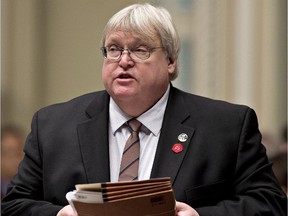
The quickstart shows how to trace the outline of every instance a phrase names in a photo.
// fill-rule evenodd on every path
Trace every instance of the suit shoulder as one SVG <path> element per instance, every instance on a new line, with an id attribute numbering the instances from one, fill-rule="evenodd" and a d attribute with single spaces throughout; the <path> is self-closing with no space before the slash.
<path id="1" fill-rule="evenodd" d="M 227 101 L 214 99 L 202 96 L 196 95 L 179 90 L 177 90 L 179 95 L 182 95 L 184 102 L 188 108 L 192 107 L 207 113 L 227 113 L 225 114 L 232 113 L 238 113 L 238 114 L 242 113 L 242 114 L 247 112 L 247 110 L 252 109 L 246 105 L 239 104 L 233 103 Z"/>
<path id="2" fill-rule="evenodd" d="M 176 90 L 175 98 L 172 104 L 182 104 L 183 108 L 181 110 L 186 112 L 190 117 L 192 123 L 198 122 L 201 126 L 202 124 L 206 127 L 210 127 L 221 128 L 221 126 L 224 131 L 224 128 L 232 128 L 232 125 L 240 127 L 246 120 L 248 120 L 257 126 L 258 123 L 257 116 L 254 110 L 249 107 L 245 105 L 231 103 L 226 101 L 213 99 L 184 92 L 180 90 Z M 206 124 L 208 121 L 210 124 Z"/>
<path id="3" fill-rule="evenodd" d="M 65 102 L 58 103 L 47 106 L 39 110 L 38 113 L 42 113 L 40 114 L 47 113 L 59 113 L 63 112 L 67 113 L 71 112 L 73 113 L 77 112 L 81 112 L 85 111 L 90 104 L 94 101 L 105 96 L 105 91 L 99 91 L 97 92 L 93 92 L 82 95 Z"/>

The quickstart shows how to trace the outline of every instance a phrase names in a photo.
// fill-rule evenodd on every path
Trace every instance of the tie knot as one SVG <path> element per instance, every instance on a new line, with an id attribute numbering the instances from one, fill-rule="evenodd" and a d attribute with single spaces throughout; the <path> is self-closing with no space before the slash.
<path id="1" fill-rule="evenodd" d="M 132 130 L 132 131 L 137 132 L 139 132 L 141 126 L 141 122 L 140 122 L 135 118 L 134 118 L 130 120 L 129 119 L 128 124 Z"/>

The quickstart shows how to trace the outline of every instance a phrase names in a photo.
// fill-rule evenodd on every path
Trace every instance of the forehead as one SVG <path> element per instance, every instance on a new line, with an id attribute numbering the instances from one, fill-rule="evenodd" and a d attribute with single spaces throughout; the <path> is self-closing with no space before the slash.
<path id="1" fill-rule="evenodd" d="M 105 41 L 105 45 L 112 43 L 129 44 L 135 44 L 153 45 L 157 44 L 159 45 L 161 41 L 157 35 L 154 35 L 150 37 L 141 35 L 141 34 L 134 32 L 130 32 L 118 30 L 119 31 L 114 31 L 109 33 L 111 34 L 107 34 Z"/>

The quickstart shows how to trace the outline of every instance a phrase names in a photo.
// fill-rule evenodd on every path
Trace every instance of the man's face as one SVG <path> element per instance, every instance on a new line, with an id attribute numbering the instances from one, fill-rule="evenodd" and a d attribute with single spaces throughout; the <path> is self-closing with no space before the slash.
<path id="1" fill-rule="evenodd" d="M 131 58 L 129 53 L 125 51 L 120 60 L 115 62 L 105 59 L 103 64 L 102 73 L 102 77 L 104 85 L 109 94 L 115 101 L 128 102 L 133 102 L 138 101 L 150 103 L 156 103 L 166 90 L 169 84 L 169 76 L 175 69 L 174 63 L 170 64 L 165 54 L 165 50 L 163 48 L 159 48 L 152 51 L 149 58 L 145 60 L 135 61 Z M 153 40 L 141 40 L 139 36 L 134 34 L 121 31 L 116 31 L 106 37 L 105 47 L 114 45 L 118 47 L 132 50 L 144 46 L 149 48 L 162 47 L 161 42 L 157 37 Z"/>

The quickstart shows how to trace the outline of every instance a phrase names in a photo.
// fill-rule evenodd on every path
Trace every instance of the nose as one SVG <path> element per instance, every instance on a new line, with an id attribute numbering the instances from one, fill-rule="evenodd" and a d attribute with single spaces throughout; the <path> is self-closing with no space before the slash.
<path id="1" fill-rule="evenodd" d="M 121 54 L 121 58 L 122 58 L 126 55 L 124 54 L 128 54 L 125 56 L 127 56 L 131 59 L 132 59 L 130 55 L 131 55 L 130 51 L 127 49 L 123 49 L 122 53 Z"/>
<path id="2" fill-rule="evenodd" d="M 130 55 L 131 55 L 128 49 L 124 49 L 121 55 L 120 59 L 119 64 L 121 67 L 125 67 L 130 66 L 130 67 L 134 65 L 134 62 Z"/>

